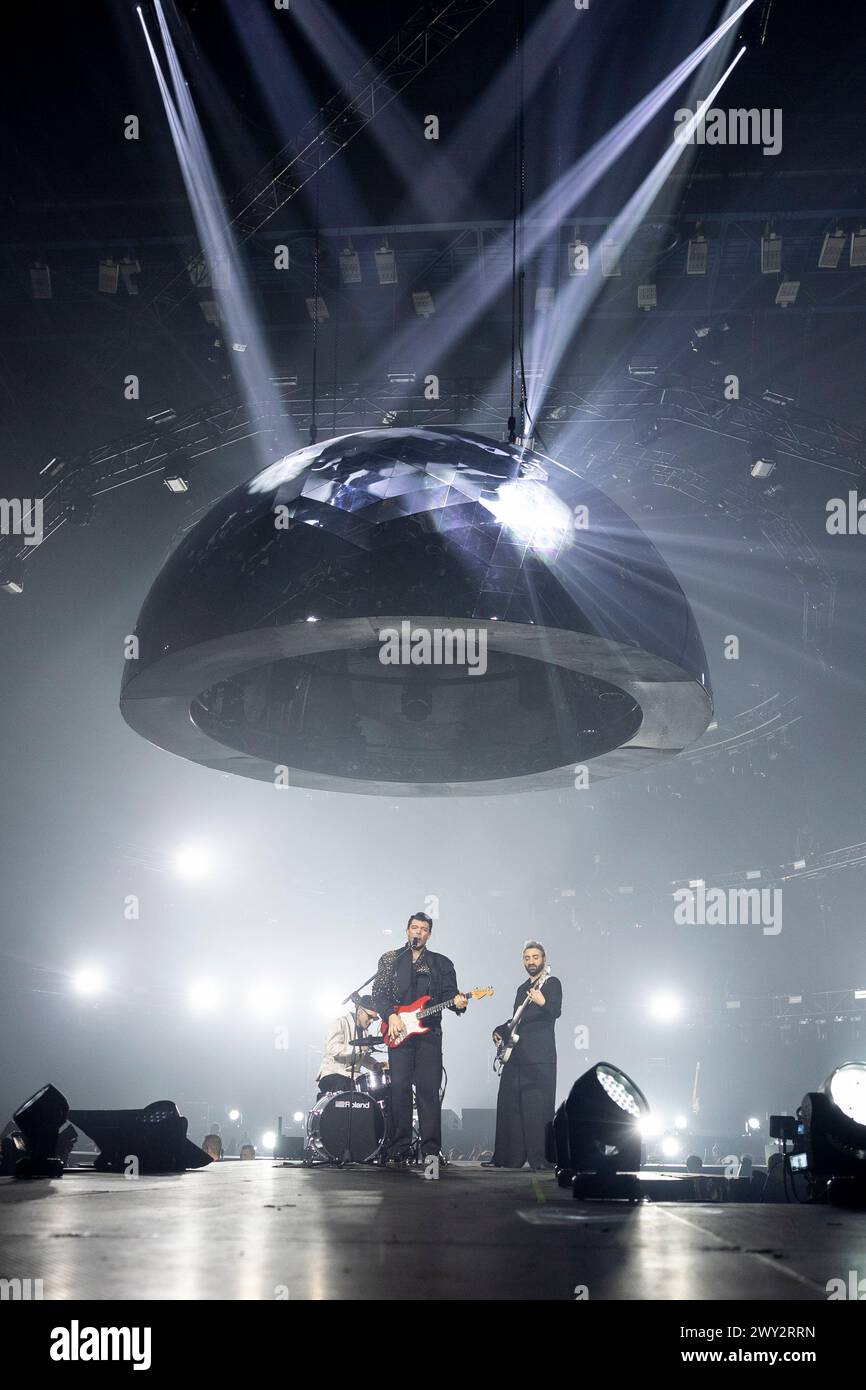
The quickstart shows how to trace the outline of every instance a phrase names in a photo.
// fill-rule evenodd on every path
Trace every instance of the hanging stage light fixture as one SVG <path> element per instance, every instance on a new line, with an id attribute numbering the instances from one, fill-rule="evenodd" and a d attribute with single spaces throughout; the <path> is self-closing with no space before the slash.
<path id="1" fill-rule="evenodd" d="M 139 659 L 127 662 L 120 707 L 129 725 L 152 742 L 204 766 L 276 784 L 389 796 L 469 795 L 573 787 L 669 759 L 703 734 L 713 714 L 706 657 L 689 604 L 670 569 L 643 532 L 610 498 L 568 468 L 548 458 L 457 429 L 364 430 L 300 449 L 226 495 L 187 533 L 156 579 L 139 616 Z"/>

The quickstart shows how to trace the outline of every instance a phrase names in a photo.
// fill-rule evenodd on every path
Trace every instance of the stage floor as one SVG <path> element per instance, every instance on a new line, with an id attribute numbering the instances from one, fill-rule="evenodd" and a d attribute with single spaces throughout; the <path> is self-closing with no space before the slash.
<path id="1" fill-rule="evenodd" d="M 548 1173 L 502 1173 L 459 1162 L 443 1170 L 439 1182 L 424 1180 L 419 1170 L 285 1168 L 263 1160 L 219 1163 L 184 1175 L 133 1179 L 70 1171 L 62 1180 L 23 1182 L 0 1178 L 0 1278 L 42 1279 L 44 1299 L 342 1300 L 346 1299 L 573 1300 L 583 1285 L 590 1300 L 827 1300 L 827 1280 L 866 1270 L 866 1215 L 823 1206 L 681 1203 L 604 1204 L 575 1202 Z"/>

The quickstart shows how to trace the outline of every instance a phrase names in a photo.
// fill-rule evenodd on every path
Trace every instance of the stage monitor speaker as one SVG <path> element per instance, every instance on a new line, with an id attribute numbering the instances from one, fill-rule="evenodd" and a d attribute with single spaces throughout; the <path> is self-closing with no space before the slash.
<path id="1" fill-rule="evenodd" d="M 213 1160 L 187 1138 L 187 1119 L 180 1115 L 174 1101 L 156 1101 L 140 1110 L 77 1110 L 69 1112 L 69 1119 L 94 1141 L 100 1151 L 93 1165 L 99 1171 L 126 1172 L 131 1158 L 137 1159 L 139 1173 L 178 1172 L 207 1165 Z"/>
<path id="2" fill-rule="evenodd" d="M 280 1134 L 277 1139 L 274 1150 L 274 1158 L 278 1160 L 299 1160 L 304 1158 L 306 1141 L 303 1135 L 289 1134 Z"/>

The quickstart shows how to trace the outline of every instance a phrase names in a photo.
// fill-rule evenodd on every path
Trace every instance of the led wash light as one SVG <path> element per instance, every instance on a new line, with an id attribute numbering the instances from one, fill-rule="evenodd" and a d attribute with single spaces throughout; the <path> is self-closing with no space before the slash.
<path id="1" fill-rule="evenodd" d="M 559 1186 L 572 1186 L 574 1196 L 624 1196 L 633 1200 L 637 1192 L 637 1179 L 633 1176 L 641 1163 L 641 1128 L 649 1118 L 649 1105 L 641 1089 L 619 1067 L 603 1062 L 591 1068 L 576 1081 L 548 1127 L 546 1149 L 548 1160 L 555 1164 Z"/>

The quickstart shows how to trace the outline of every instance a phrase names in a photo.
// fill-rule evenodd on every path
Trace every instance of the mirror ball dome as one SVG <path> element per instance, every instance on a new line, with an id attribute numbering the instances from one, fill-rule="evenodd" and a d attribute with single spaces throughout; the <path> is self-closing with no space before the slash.
<path id="1" fill-rule="evenodd" d="M 296 451 L 223 496 L 180 542 L 154 582 L 139 615 L 139 658 L 126 662 L 120 709 L 129 726 L 156 745 L 211 768 L 276 784 L 389 796 L 471 795 L 571 787 L 670 758 L 703 734 L 713 714 L 706 658 L 690 606 L 669 568 L 643 532 L 613 501 L 570 469 L 544 456 L 455 428 L 391 428 L 356 432 Z"/>

